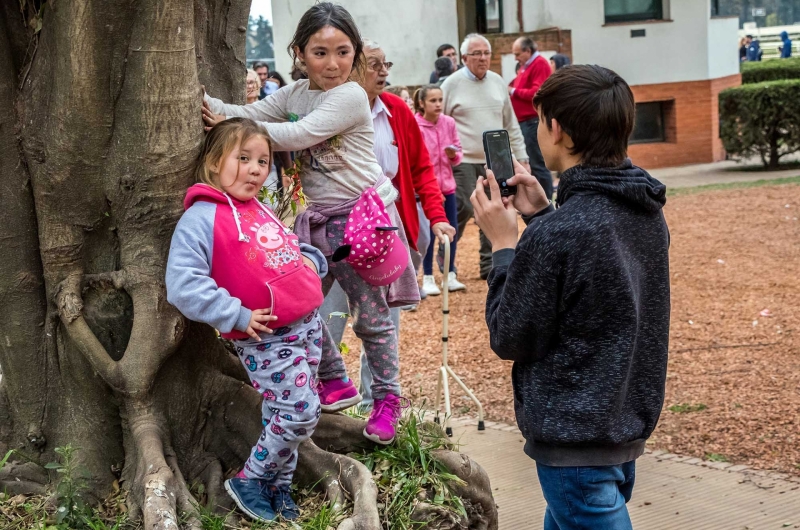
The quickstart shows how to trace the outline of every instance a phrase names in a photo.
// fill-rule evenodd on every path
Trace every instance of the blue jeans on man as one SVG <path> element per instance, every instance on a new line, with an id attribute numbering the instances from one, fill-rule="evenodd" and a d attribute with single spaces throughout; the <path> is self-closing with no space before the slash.
<path id="1" fill-rule="evenodd" d="M 544 530 L 632 530 L 632 524 L 625 504 L 630 500 L 635 480 L 635 460 L 620 465 L 593 467 L 553 467 L 537 463 L 537 474 L 547 505 L 544 521 Z"/>

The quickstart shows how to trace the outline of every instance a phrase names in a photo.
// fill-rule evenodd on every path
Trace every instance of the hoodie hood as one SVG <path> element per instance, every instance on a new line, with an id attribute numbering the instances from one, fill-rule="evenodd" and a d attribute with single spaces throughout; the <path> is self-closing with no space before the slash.
<path id="1" fill-rule="evenodd" d="M 630 159 L 626 159 L 622 164 L 616 167 L 602 168 L 577 166 L 568 170 L 562 174 L 558 185 L 557 204 L 561 207 L 572 195 L 593 194 L 601 194 L 609 196 L 621 201 L 634 208 L 648 212 L 654 213 L 662 209 L 666 201 L 666 186 L 651 176 L 647 172 L 631 163 Z"/>
<path id="2" fill-rule="evenodd" d="M 786 31 L 782 31 L 780 35 L 782 41 L 784 41 L 788 40 L 788 32 Z"/>
<path id="3" fill-rule="evenodd" d="M 184 209 L 187 210 L 196 202 L 209 202 L 214 203 L 229 204 L 228 196 L 223 192 L 209 185 L 200 183 L 191 186 L 187 191 L 184 201 Z"/>
<path id="4" fill-rule="evenodd" d="M 184 207 L 187 211 L 191 206 L 197 202 L 209 202 L 219 204 L 225 204 L 229 206 L 238 232 L 238 241 L 243 242 L 249 241 L 249 236 L 245 234 L 242 228 L 239 213 L 237 208 L 249 203 L 250 201 L 244 202 L 234 199 L 227 194 L 207 184 L 199 183 L 190 187 L 187 192 L 184 202 Z M 250 199 L 255 201 L 257 205 L 271 216 L 269 209 L 256 199 Z"/>

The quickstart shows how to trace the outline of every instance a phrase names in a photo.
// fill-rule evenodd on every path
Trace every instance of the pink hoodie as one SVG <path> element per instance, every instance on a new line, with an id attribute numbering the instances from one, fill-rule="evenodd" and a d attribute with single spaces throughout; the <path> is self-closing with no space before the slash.
<path id="1" fill-rule="evenodd" d="M 323 303 L 320 277 L 316 272 L 303 263 L 298 239 L 270 210 L 255 199 L 245 202 L 238 201 L 210 186 L 203 184 L 194 184 L 188 191 L 184 201 L 184 208 L 188 210 L 196 202 L 209 202 L 216 206 L 213 227 L 213 244 L 210 277 L 214 279 L 219 287 L 227 290 L 231 296 L 240 299 L 242 307 L 250 309 L 271 308 L 278 320 L 268 324 L 273 329 L 292 323 L 311 313 Z M 238 339 L 249 337 L 244 333 L 235 329 L 228 333 L 221 333 L 226 338 Z"/>
<path id="2" fill-rule="evenodd" d="M 456 189 L 456 185 L 451 167 L 460 164 L 463 156 L 460 140 L 457 133 L 454 119 L 441 113 L 435 125 L 419 114 L 414 115 L 419 126 L 425 143 L 428 149 L 431 161 L 442 193 L 446 195 L 454 193 Z M 456 146 L 457 152 L 454 159 L 448 158 L 445 152 L 445 148 L 452 145 Z"/>

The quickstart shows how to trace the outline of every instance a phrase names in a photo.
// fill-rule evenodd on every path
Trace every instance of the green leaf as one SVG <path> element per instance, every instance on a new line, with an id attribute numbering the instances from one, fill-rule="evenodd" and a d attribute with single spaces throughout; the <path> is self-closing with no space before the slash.
<path id="1" fill-rule="evenodd" d="M 44 465 L 45 470 L 46 469 L 51 469 L 56 470 L 61 469 L 62 466 L 63 465 L 57 462 L 51 462 Z"/>

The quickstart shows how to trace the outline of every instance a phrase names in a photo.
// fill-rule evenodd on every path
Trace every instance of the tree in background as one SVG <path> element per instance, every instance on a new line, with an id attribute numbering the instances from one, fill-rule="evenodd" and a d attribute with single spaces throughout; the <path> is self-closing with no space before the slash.
<path id="1" fill-rule="evenodd" d="M 719 0 L 719 16 L 739 16 L 740 22 L 740 28 L 744 22 L 757 22 L 759 26 L 791 25 L 795 23 L 800 23 L 800 0 Z M 763 8 L 767 11 L 765 17 L 753 17 L 753 8 Z"/>
<path id="2" fill-rule="evenodd" d="M 250 16 L 248 20 L 248 26 L 246 44 L 246 54 L 248 65 L 255 61 L 269 59 L 274 59 L 273 30 L 271 22 L 262 16 L 257 18 Z"/>

